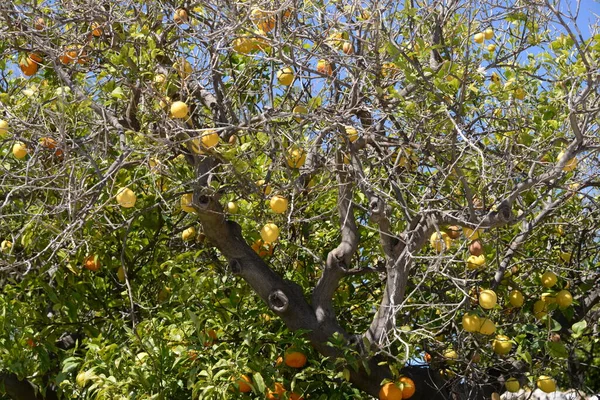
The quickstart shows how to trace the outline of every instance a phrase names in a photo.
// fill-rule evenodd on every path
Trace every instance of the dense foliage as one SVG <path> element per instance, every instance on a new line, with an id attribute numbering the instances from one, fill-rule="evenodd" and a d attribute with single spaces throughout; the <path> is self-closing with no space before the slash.
<path id="1" fill-rule="evenodd" d="M 540 375 L 551 376 L 559 386 L 589 393 L 600 390 L 598 335 L 599 270 L 598 133 L 600 33 L 578 23 L 576 5 L 530 0 L 505 1 L 213 0 L 200 1 L 14 0 L 0 4 L 0 397 L 20 399 L 34 386 L 42 398 L 121 399 L 262 398 L 280 382 L 290 392 L 312 399 L 361 399 L 404 373 L 416 381 L 415 398 L 429 398 L 421 374 L 402 369 L 408 362 L 430 372 L 443 395 L 469 399 L 504 391 L 509 376 L 534 389 Z M 277 359 L 293 351 L 307 355 L 307 366 L 295 368 Z M 486 309 L 478 291 L 493 288 L 498 303 Z M 252 391 L 241 395 L 240 376 L 249 376 Z M 476 315 L 473 329 L 464 329 L 464 315 Z M 480 331 L 486 318 L 494 322 L 494 333 Z M 271 222 L 277 226 L 275 240 L 262 228 Z M 503 356 L 500 335 L 513 345 Z"/>

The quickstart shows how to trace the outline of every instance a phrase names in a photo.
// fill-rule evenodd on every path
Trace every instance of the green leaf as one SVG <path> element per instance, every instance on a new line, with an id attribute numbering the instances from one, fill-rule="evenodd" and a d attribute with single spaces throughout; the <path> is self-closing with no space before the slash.
<path id="1" fill-rule="evenodd" d="M 568 356 L 568 352 L 565 346 L 562 342 L 547 342 L 546 345 L 548 352 L 552 357 L 557 358 L 567 358 Z"/>
<path id="2" fill-rule="evenodd" d="M 581 336 L 587 327 L 587 322 L 584 320 L 572 324 L 572 328 L 573 334 L 571 335 L 575 338 Z"/>
<path id="3" fill-rule="evenodd" d="M 265 391 L 265 384 L 263 378 L 261 374 L 257 372 L 258 373 L 254 373 L 252 377 L 253 381 L 254 387 L 259 393 L 264 393 Z"/>
<path id="4" fill-rule="evenodd" d="M 121 99 L 125 99 L 125 95 L 122 88 L 119 86 L 120 87 L 116 87 L 111 93 L 111 97 Z"/>

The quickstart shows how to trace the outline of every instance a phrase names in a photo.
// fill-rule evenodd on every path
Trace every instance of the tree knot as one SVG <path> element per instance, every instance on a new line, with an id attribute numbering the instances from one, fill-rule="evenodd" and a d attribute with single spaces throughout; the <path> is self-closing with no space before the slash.
<path id="1" fill-rule="evenodd" d="M 288 307 L 289 303 L 288 298 L 284 292 L 278 289 L 277 289 L 270 293 L 268 298 L 269 306 L 272 310 L 278 313 L 282 313 L 286 311 Z"/>

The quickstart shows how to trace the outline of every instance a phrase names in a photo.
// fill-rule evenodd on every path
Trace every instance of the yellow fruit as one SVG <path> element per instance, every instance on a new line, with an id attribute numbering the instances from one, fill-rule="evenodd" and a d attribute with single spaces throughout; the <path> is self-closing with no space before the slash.
<path id="1" fill-rule="evenodd" d="M 248 54 L 253 52 L 259 49 L 257 45 L 256 41 L 248 37 L 243 36 L 235 39 L 232 44 L 234 51 L 238 53 L 244 54 Z"/>
<path id="2" fill-rule="evenodd" d="M 504 355 L 508 354 L 511 350 L 513 345 L 509 337 L 508 337 L 504 335 L 497 335 L 493 341 L 492 344 L 492 348 L 494 352 L 495 353 L 499 355 Z"/>
<path id="3" fill-rule="evenodd" d="M 289 67 L 285 67 L 277 72 L 277 76 L 278 82 L 282 85 L 286 86 L 290 86 L 293 83 L 294 79 L 294 73 L 293 69 Z"/>
<path id="4" fill-rule="evenodd" d="M 0 243 L 0 252 L 5 253 L 11 252 L 10 251 L 13 245 L 11 241 L 7 240 L 5 240 Z"/>
<path id="5" fill-rule="evenodd" d="M 184 79 L 186 79 L 193 71 L 191 64 L 186 60 L 183 60 L 183 62 L 177 62 L 173 64 L 173 69 L 175 69 L 180 76 Z"/>
<path id="6" fill-rule="evenodd" d="M 484 32 L 485 39 L 487 40 L 491 40 L 494 36 L 494 32 L 492 28 L 487 28 Z"/>
<path id="7" fill-rule="evenodd" d="M 192 213 L 196 212 L 192 205 L 193 194 L 192 193 L 188 193 L 183 195 L 182 196 L 180 202 L 181 207 L 183 211 L 191 213 Z"/>
<path id="8" fill-rule="evenodd" d="M 131 208 L 135 206 L 136 200 L 136 196 L 134 192 L 128 188 L 124 187 L 119 189 L 116 196 L 116 200 L 119 205 L 124 208 Z"/>
<path id="9" fill-rule="evenodd" d="M 481 229 L 474 230 L 466 227 L 463 227 L 463 233 L 467 239 L 472 240 L 472 241 L 475 240 L 479 239 L 480 235 L 481 234 L 483 230 Z"/>
<path id="10" fill-rule="evenodd" d="M 474 41 L 479 44 L 482 44 L 484 42 L 485 38 L 485 34 L 483 33 L 478 33 L 474 35 Z"/>
<path id="11" fill-rule="evenodd" d="M 447 364 L 451 365 L 455 363 L 455 362 L 458 358 L 458 355 L 456 351 L 452 349 L 449 349 L 444 352 L 443 356 L 446 360 Z"/>
<path id="12" fill-rule="evenodd" d="M 269 32 L 274 29 L 276 20 L 274 15 L 270 13 L 261 10 L 256 8 L 251 11 L 250 18 L 262 33 L 265 34 Z"/>
<path id="13" fill-rule="evenodd" d="M 262 240 L 266 243 L 271 243 L 277 240 L 279 235 L 279 229 L 276 224 L 270 223 L 266 223 L 263 227 L 260 232 L 260 233 Z"/>
<path id="14" fill-rule="evenodd" d="M 433 249 L 438 253 L 442 252 L 443 250 L 447 251 L 450 247 L 451 243 L 451 239 L 446 232 L 434 232 L 430 238 L 430 244 Z"/>
<path id="15" fill-rule="evenodd" d="M 185 103 L 181 101 L 177 101 L 173 103 L 172 103 L 170 111 L 173 118 L 180 119 L 187 117 L 189 109 L 186 103 Z"/>
<path id="16" fill-rule="evenodd" d="M 202 135 L 201 140 L 202 144 L 205 148 L 209 149 L 216 146 L 219 142 L 220 138 L 217 132 L 211 130 L 206 133 Z"/>
<path id="17" fill-rule="evenodd" d="M 576 168 L 578 163 L 578 159 L 576 157 L 572 158 L 564 165 L 563 170 L 563 171 L 568 172 L 572 171 Z M 564 151 L 561 151 L 558 155 L 557 159 L 559 163 L 563 158 L 564 156 Z"/>
<path id="18" fill-rule="evenodd" d="M 464 330 L 468 332 L 474 332 L 478 331 L 481 324 L 480 318 L 476 315 L 472 314 L 464 314 L 462 320 L 462 325 Z"/>
<path id="19" fill-rule="evenodd" d="M 554 273 L 550 271 L 546 271 L 542 276 L 541 278 L 541 282 L 544 287 L 549 288 L 553 286 L 557 283 L 557 277 Z"/>
<path id="20" fill-rule="evenodd" d="M 552 293 L 543 293 L 541 296 L 541 300 L 542 300 L 547 304 L 552 304 L 556 302 L 556 298 L 554 297 Z"/>
<path id="21" fill-rule="evenodd" d="M 546 393 L 551 393 L 555 391 L 556 389 L 556 384 L 553 378 L 547 376 L 541 375 L 538 379 L 536 383 L 537 387 L 541 390 Z"/>
<path id="22" fill-rule="evenodd" d="M 265 180 L 260 180 L 256 182 L 256 184 L 257 186 L 262 187 L 265 186 L 263 192 L 265 195 L 269 195 L 272 191 L 272 189 L 271 185 L 265 185 Z"/>
<path id="23" fill-rule="evenodd" d="M 196 229 L 193 227 L 189 227 L 182 232 L 181 236 L 183 241 L 188 241 L 194 239 L 196 235 Z"/>
<path id="24" fill-rule="evenodd" d="M 544 300 L 539 300 L 534 303 L 533 308 L 533 314 L 539 321 L 547 315 L 547 304 Z"/>
<path id="25" fill-rule="evenodd" d="M 354 142 L 359 138 L 357 129 L 351 126 L 346 126 L 345 129 L 346 134 L 350 142 Z"/>
<path id="26" fill-rule="evenodd" d="M 496 329 L 495 324 L 491 320 L 487 318 L 483 320 L 479 329 L 479 333 L 483 334 L 484 335 L 490 335 L 494 333 Z"/>
<path id="27" fill-rule="evenodd" d="M 494 52 L 496 48 L 496 45 L 494 44 L 490 44 L 487 46 L 487 50 L 490 52 Z"/>
<path id="28" fill-rule="evenodd" d="M 306 154 L 304 150 L 295 146 L 293 146 L 288 150 L 287 163 L 290 168 L 300 168 L 304 165 L 306 158 Z"/>
<path id="29" fill-rule="evenodd" d="M 237 214 L 239 210 L 239 209 L 238 205 L 234 202 L 228 202 L 227 205 L 227 211 L 232 214 Z"/>
<path id="30" fill-rule="evenodd" d="M 524 298 L 521 292 L 517 290 L 512 290 L 509 294 L 509 301 L 512 306 L 517 308 L 521 307 L 524 303 Z"/>
<path id="31" fill-rule="evenodd" d="M 292 113 L 297 114 L 306 114 L 308 113 L 308 109 L 303 105 L 298 105 L 293 108 Z M 302 120 L 303 119 L 299 117 L 295 117 L 295 118 L 297 122 L 301 122 Z"/>
<path id="32" fill-rule="evenodd" d="M 166 76 L 163 74 L 159 73 L 154 76 L 153 81 L 155 84 L 160 85 L 164 84 L 166 80 Z"/>
<path id="33" fill-rule="evenodd" d="M 491 309 L 495 307 L 497 303 L 497 297 L 496 293 L 492 290 L 488 289 L 481 291 L 479 295 L 479 304 L 482 308 L 487 309 Z"/>
<path id="34" fill-rule="evenodd" d="M 561 309 L 569 307 L 572 303 L 573 302 L 573 298 L 571 294 L 568 290 L 562 290 L 557 293 L 556 298 L 556 302 L 559 306 Z"/>
<path id="35" fill-rule="evenodd" d="M 9 125 L 7 121 L 5 120 L 0 120 L 0 138 L 1 138 L 7 134 L 8 132 Z"/>
<path id="36" fill-rule="evenodd" d="M 520 389 L 520 385 L 519 381 L 515 378 L 511 377 L 512 378 L 507 379 L 505 383 L 506 390 L 509 392 L 514 393 L 518 392 Z"/>
<path id="37" fill-rule="evenodd" d="M 331 64 L 326 60 L 322 59 L 320 59 L 317 64 L 316 70 L 320 73 L 326 75 L 331 76 L 333 71 L 332 68 Z"/>
<path id="38" fill-rule="evenodd" d="M 379 400 L 402 400 L 402 391 L 395 383 L 389 382 L 381 387 L 379 394 Z"/>
<path id="39" fill-rule="evenodd" d="M 173 19 L 176 24 L 182 24 L 187 23 L 189 18 L 187 10 L 183 9 L 184 8 L 180 8 L 175 11 L 175 12 L 173 16 Z"/>
<path id="40" fill-rule="evenodd" d="M 18 142 L 14 144 L 12 148 L 12 152 L 15 158 L 20 159 L 22 159 L 27 155 L 28 151 L 27 147 L 24 143 L 20 142 Z"/>
<path id="41" fill-rule="evenodd" d="M 278 195 L 274 195 L 270 200 L 270 207 L 272 211 L 279 214 L 284 213 L 287 209 L 288 205 L 288 201 L 285 197 Z"/>
<path id="42" fill-rule="evenodd" d="M 484 266 L 485 264 L 485 257 L 482 253 L 481 255 L 477 256 L 472 255 L 468 257 L 467 262 L 467 267 L 470 269 L 478 269 Z"/>

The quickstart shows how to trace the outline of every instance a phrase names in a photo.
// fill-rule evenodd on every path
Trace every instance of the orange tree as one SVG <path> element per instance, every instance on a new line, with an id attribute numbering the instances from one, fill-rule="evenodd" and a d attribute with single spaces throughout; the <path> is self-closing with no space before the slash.
<path id="1" fill-rule="evenodd" d="M 598 35 L 582 34 L 574 10 L 553 1 L 340 1 L 304 0 L 96 1 L 14 0 L 0 4 L 0 285 L 0 397 L 17 399 L 46 398 L 282 398 L 359 399 L 365 396 L 429 398 L 481 398 L 519 386 L 575 388 L 586 392 L 599 391 L 598 312 L 598 138 Z"/>

